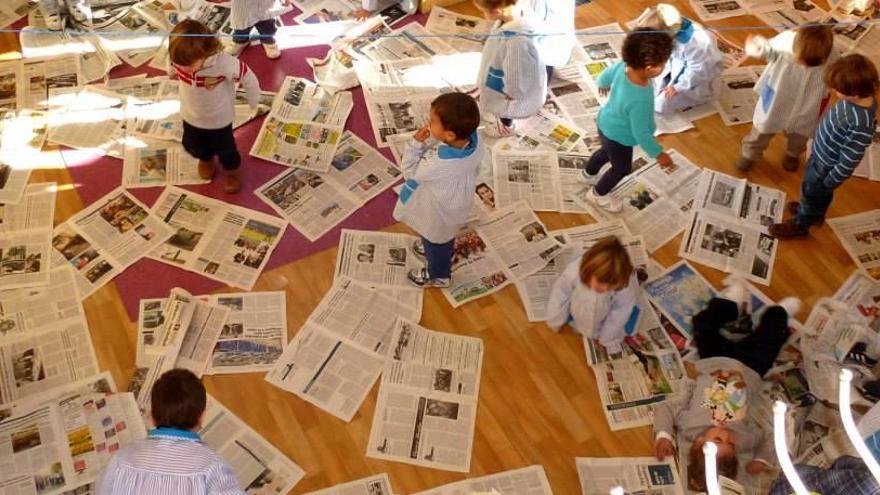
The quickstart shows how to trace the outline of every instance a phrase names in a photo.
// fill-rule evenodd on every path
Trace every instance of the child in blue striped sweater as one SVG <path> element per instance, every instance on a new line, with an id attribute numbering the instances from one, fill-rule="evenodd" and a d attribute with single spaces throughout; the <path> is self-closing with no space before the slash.
<path id="1" fill-rule="evenodd" d="M 860 54 L 852 54 L 839 59 L 831 65 L 826 73 L 826 83 L 839 100 L 825 115 L 814 137 L 810 159 L 803 178 L 800 201 L 787 204 L 787 210 L 794 215 L 787 221 L 769 226 L 769 233 L 778 238 L 807 236 L 810 225 L 822 223 L 833 198 L 834 192 L 853 172 L 863 158 L 867 148 L 871 143 L 876 124 L 877 102 L 875 96 L 880 86 L 877 69 L 870 60 Z"/>

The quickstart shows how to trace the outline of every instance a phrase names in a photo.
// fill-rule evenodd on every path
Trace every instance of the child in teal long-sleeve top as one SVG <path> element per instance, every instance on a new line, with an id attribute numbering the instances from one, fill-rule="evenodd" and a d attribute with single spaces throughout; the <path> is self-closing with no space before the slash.
<path id="1" fill-rule="evenodd" d="M 641 27 L 629 33 L 624 42 L 622 52 L 623 61 L 604 70 L 596 80 L 601 94 L 610 94 L 609 99 L 598 115 L 598 125 L 601 148 L 592 155 L 583 173 L 585 180 L 595 186 L 586 197 L 598 206 L 614 213 L 621 212 L 622 200 L 607 195 L 632 169 L 633 146 L 638 145 L 664 168 L 672 165 L 672 161 L 653 137 L 656 129 L 654 118 L 654 87 L 650 81 L 662 72 L 672 50 L 673 40 L 665 33 Z M 610 161 L 611 169 L 599 177 L 599 170 Z"/>

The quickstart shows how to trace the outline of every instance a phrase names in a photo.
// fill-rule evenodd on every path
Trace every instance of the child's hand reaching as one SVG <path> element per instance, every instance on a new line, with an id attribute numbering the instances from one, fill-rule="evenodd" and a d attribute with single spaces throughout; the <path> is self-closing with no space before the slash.
<path id="1" fill-rule="evenodd" d="M 766 464 L 756 460 L 754 460 L 749 462 L 746 466 L 746 471 L 751 475 L 755 476 L 760 474 L 764 472 L 767 468 Z"/>
<path id="2" fill-rule="evenodd" d="M 657 155 L 656 159 L 661 168 L 666 169 L 673 167 L 674 163 L 669 155 L 665 152 L 661 152 L 661 153 Z"/>
<path id="3" fill-rule="evenodd" d="M 427 127 L 423 127 L 416 132 L 413 137 L 416 141 L 420 143 L 424 143 L 430 136 L 430 131 Z"/>
<path id="4" fill-rule="evenodd" d="M 674 454 L 674 445 L 669 439 L 665 438 L 658 438 L 655 442 L 654 447 L 655 455 L 657 459 L 662 461 L 665 458 Z"/>
<path id="5" fill-rule="evenodd" d="M 604 97 L 608 96 L 608 95 L 610 92 L 610 87 L 604 87 L 606 88 L 600 87 L 598 89 L 599 96 Z"/>
<path id="6" fill-rule="evenodd" d="M 744 51 L 749 57 L 756 58 L 761 58 L 764 53 L 764 45 L 768 42 L 765 37 L 758 35 L 749 35 L 746 41 Z"/>

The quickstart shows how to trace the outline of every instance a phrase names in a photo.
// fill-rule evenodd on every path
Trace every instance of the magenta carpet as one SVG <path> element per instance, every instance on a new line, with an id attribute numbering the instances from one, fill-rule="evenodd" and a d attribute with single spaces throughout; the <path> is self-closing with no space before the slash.
<path id="1" fill-rule="evenodd" d="M 194 294 L 205 294 L 225 286 L 202 276 L 154 260 L 142 259 L 114 279 L 130 318 L 136 321 L 139 299 L 165 297 L 173 287 L 181 287 Z M 271 269 L 291 262 L 338 244 L 341 228 L 368 230 L 380 229 L 394 223 L 391 213 L 397 196 L 389 189 L 357 211 L 338 227 L 315 242 L 310 242 L 290 225 L 265 268 Z M 192 191 L 266 213 L 276 215 L 268 206 L 253 194 L 254 190 L 282 171 L 285 167 L 251 157 L 248 153 L 260 128 L 262 117 L 241 127 L 235 132 L 243 162 L 243 191 L 233 195 L 223 193 L 221 181 L 216 180 L 211 184 L 185 187 Z M 91 204 L 121 184 L 122 161 L 114 158 L 100 157 L 74 150 L 65 150 L 63 154 L 77 190 L 84 204 Z M 263 90 L 277 91 L 286 75 L 313 78 L 312 70 L 306 62 L 306 57 L 323 57 L 329 49 L 326 45 L 285 50 L 279 60 L 271 61 L 266 58 L 260 46 L 251 46 L 240 56 L 257 75 Z M 376 145 L 361 89 L 357 87 L 353 92 L 354 106 L 346 127 L 369 143 Z M 132 193 L 147 205 L 152 206 L 163 190 L 158 188 L 130 189 Z M 112 78 L 129 76 L 146 72 L 150 75 L 160 75 L 151 69 L 137 70 L 127 66 L 120 66 L 111 73 Z M 285 16 L 285 24 L 294 24 L 289 18 L 293 13 Z M 385 156 L 392 160 L 390 152 L 383 149 Z M 423 23 L 424 17 L 416 17 Z"/>

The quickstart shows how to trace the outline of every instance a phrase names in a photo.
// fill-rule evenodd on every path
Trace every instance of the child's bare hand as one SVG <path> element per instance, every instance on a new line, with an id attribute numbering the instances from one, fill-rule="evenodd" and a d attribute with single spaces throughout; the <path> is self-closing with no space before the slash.
<path id="1" fill-rule="evenodd" d="M 430 131 L 427 127 L 423 127 L 416 132 L 413 136 L 415 140 L 421 143 L 425 142 L 430 136 Z"/>
<path id="2" fill-rule="evenodd" d="M 598 91 L 599 95 L 602 97 L 606 97 L 610 92 L 610 87 L 604 87 L 606 88 L 600 87 L 599 86 Z"/>
<path id="3" fill-rule="evenodd" d="M 664 93 L 667 98 L 671 98 L 675 96 L 677 94 L 677 90 L 671 85 L 670 85 L 665 88 L 664 89 Z"/>
<path id="4" fill-rule="evenodd" d="M 764 472 L 767 468 L 766 464 L 762 462 L 753 460 L 749 462 L 746 466 L 746 470 L 749 474 L 753 475 L 758 475 Z"/>
<path id="5" fill-rule="evenodd" d="M 358 20 L 360 21 L 364 20 L 370 16 L 371 12 L 368 10 L 361 8 L 360 9 L 356 9 L 353 13 L 354 17 Z"/>
<path id="6" fill-rule="evenodd" d="M 670 156 L 666 152 L 662 152 L 657 155 L 656 159 L 661 168 L 667 169 L 673 167 L 674 164 Z"/>
<path id="7" fill-rule="evenodd" d="M 669 439 L 665 438 L 660 438 L 655 441 L 654 448 L 656 458 L 661 461 L 665 458 L 674 454 L 674 445 Z"/>
<path id="8" fill-rule="evenodd" d="M 747 56 L 754 58 L 758 58 L 762 57 L 764 52 L 763 47 L 767 40 L 763 36 L 757 35 L 748 35 L 745 45 L 744 50 Z"/>

